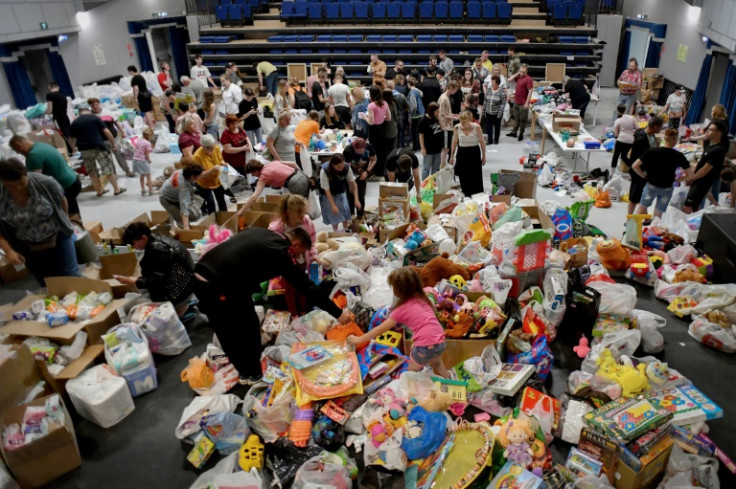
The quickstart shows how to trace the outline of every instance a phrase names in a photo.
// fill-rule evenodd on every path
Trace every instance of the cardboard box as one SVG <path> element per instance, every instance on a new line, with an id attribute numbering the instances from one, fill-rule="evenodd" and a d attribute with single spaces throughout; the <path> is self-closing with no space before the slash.
<path id="1" fill-rule="evenodd" d="M 379 187 L 379 198 L 388 198 L 393 197 L 406 198 L 408 199 L 409 194 L 408 185 L 407 183 L 389 182 L 380 182 Z"/>
<path id="2" fill-rule="evenodd" d="M 47 128 L 39 131 L 31 131 L 24 136 L 33 142 L 39 142 L 47 144 L 55 148 L 64 148 L 64 154 L 66 154 L 66 145 L 64 140 L 57 130 Z"/>
<path id="3" fill-rule="evenodd" d="M 0 283 L 4 283 L 8 284 L 25 277 L 30 273 L 27 267 L 23 266 L 19 269 L 14 265 L 8 262 L 7 258 L 3 254 L 0 258 Z"/>
<path id="4" fill-rule="evenodd" d="M 251 211 L 258 212 L 271 213 L 278 214 L 278 203 L 260 202 L 256 202 L 252 204 L 249 210 Z M 238 205 L 239 210 L 243 205 Z"/>
<path id="5" fill-rule="evenodd" d="M 490 345 L 495 345 L 495 340 L 491 339 L 456 339 L 446 338 L 446 348 L 442 356 L 442 360 L 445 367 L 449 369 L 462 362 L 468 359 L 476 356 L 480 356 L 485 348 Z M 412 340 L 407 338 L 405 333 L 403 344 L 404 344 L 404 354 L 409 355 L 413 346 Z"/>
<path id="6" fill-rule="evenodd" d="M 668 442 L 661 445 L 660 453 L 649 460 L 639 471 L 635 471 L 624 462 L 624 459 L 620 459 L 616 469 L 614 485 L 618 489 L 651 489 L 655 487 L 665 469 L 672 449 L 673 443 L 672 439 L 668 437 Z"/>
<path id="7" fill-rule="evenodd" d="M 552 235 L 554 235 L 555 227 L 550 218 L 543 211 L 540 206 L 521 206 L 522 210 L 528 214 L 531 220 L 532 226 L 536 229 L 545 229 L 550 231 Z"/>
<path id="8" fill-rule="evenodd" d="M 37 336 L 47 338 L 59 344 L 70 344 L 73 340 L 76 333 L 84 329 L 88 335 L 88 344 L 94 344 L 101 343 L 101 336 L 114 326 L 121 323 L 118 309 L 125 304 L 124 300 L 118 299 L 111 302 L 94 318 L 85 322 L 71 322 L 62 326 L 51 328 L 44 322 L 32 321 L 10 321 L 7 325 L 0 327 L 0 333 L 15 335 L 24 337 Z M 85 294 L 94 291 L 98 293 L 108 292 L 112 294 L 112 288 L 107 282 L 81 277 L 48 277 L 46 281 L 48 295 L 55 295 L 61 298 L 74 291 Z M 43 295 L 29 295 L 14 305 L 13 311 L 29 309 L 32 302 L 47 297 Z"/>
<path id="9" fill-rule="evenodd" d="M 554 113 L 552 119 L 552 129 L 555 133 L 566 129 L 572 132 L 579 132 L 581 123 L 581 119 L 579 115 L 574 115 L 560 114 Z"/>
<path id="10" fill-rule="evenodd" d="M 101 222 L 97 221 L 90 221 L 83 223 L 85 229 L 90 235 L 94 243 L 101 243 L 101 239 L 100 235 L 103 231 L 103 227 Z"/>
<path id="11" fill-rule="evenodd" d="M 527 198 L 532 199 L 536 199 L 537 181 L 537 174 L 530 172 L 522 172 L 514 170 L 501 170 L 500 173 L 518 173 L 520 178 L 516 184 L 512 195 L 513 195 L 521 199 Z"/>
<path id="12" fill-rule="evenodd" d="M 38 384 L 43 378 L 38 365 L 33 355 L 28 347 L 24 345 L 20 345 L 15 349 L 16 353 L 0 363 L 0 385 L 2 385 L 2 389 L 0 389 L 0 411 L 6 408 L 17 404 L 25 398 L 28 392 Z"/>
<path id="13" fill-rule="evenodd" d="M 404 238 L 406 231 L 411 224 L 415 225 L 421 230 L 426 229 L 426 224 L 422 221 L 417 221 L 405 224 L 396 228 L 392 230 L 387 230 L 382 227 L 379 231 L 379 242 L 382 243 L 398 238 Z"/>
<path id="14" fill-rule="evenodd" d="M 408 198 L 403 198 L 389 197 L 387 198 L 379 197 L 379 215 L 382 216 L 389 214 L 396 214 L 399 212 L 403 213 L 403 216 L 408 219 L 410 208 L 410 203 Z"/>
<path id="15" fill-rule="evenodd" d="M 265 202 L 271 204 L 276 204 L 278 205 L 281 201 L 283 196 L 281 195 L 275 194 L 265 195 Z"/>
<path id="16" fill-rule="evenodd" d="M 72 420 L 62 400 L 60 399 L 64 412 L 64 425 L 50 424 L 47 435 L 9 452 L 2 451 L 3 457 L 9 470 L 22 487 L 40 487 L 81 465 L 81 457 L 78 448 Z M 16 423 L 21 424 L 27 406 L 44 406 L 49 395 L 36 399 L 26 404 L 15 406 L 6 409 L 1 413 L 3 427 Z"/>
<path id="17" fill-rule="evenodd" d="M 236 235 L 239 232 L 238 225 L 239 220 L 236 216 L 236 212 L 232 211 L 220 211 L 215 213 L 215 222 L 218 226 L 229 230 Z"/>

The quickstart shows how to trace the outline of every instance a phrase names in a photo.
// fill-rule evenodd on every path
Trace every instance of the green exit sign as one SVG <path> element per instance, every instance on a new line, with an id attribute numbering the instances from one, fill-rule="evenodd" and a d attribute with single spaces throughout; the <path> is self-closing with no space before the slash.
<path id="1" fill-rule="evenodd" d="M 40 29 L 42 30 L 46 30 L 48 29 L 48 25 L 47 22 L 41 22 L 40 25 Z"/>

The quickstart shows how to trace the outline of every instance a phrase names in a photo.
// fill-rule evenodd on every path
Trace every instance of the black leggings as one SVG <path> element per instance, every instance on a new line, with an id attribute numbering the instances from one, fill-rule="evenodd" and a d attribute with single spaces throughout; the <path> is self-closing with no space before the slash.
<path id="1" fill-rule="evenodd" d="M 385 127 L 386 123 L 385 122 L 379 125 L 373 125 L 369 126 L 369 141 L 373 147 L 376 153 L 377 161 L 372 172 L 375 175 L 381 177 L 385 176 L 385 165 L 387 156 L 391 149 L 388 146 L 389 142 L 385 136 Z"/>
<path id="2" fill-rule="evenodd" d="M 64 190 L 64 195 L 67 201 L 68 207 L 68 212 L 69 216 L 80 215 L 79 204 L 78 206 L 77 197 L 81 191 L 81 182 L 78 177 L 74 183 Z"/>
<path id="3" fill-rule="evenodd" d="M 618 141 L 616 141 L 614 148 L 611 164 L 612 168 L 616 168 L 617 167 L 619 156 L 626 165 L 631 166 L 631 163 L 628 157 L 629 152 L 634 144 L 625 143 Z"/>
<path id="4" fill-rule="evenodd" d="M 494 115 L 486 113 L 486 124 L 487 140 L 488 144 L 498 144 L 500 135 L 501 125 L 502 119 L 502 115 Z"/>
<path id="5" fill-rule="evenodd" d="M 348 198 L 348 203 L 351 215 L 356 214 L 359 218 L 364 215 L 365 203 L 365 197 L 367 185 L 367 180 L 361 180 L 360 175 L 356 175 L 356 183 L 358 195 L 358 199 L 362 208 L 356 212 L 355 206 L 353 198 Z"/>
<path id="6" fill-rule="evenodd" d="M 196 187 L 196 193 L 201 196 L 204 200 L 202 207 L 203 215 L 208 215 L 215 212 L 215 200 L 217 203 L 217 208 L 221 211 L 227 211 L 227 204 L 224 196 L 225 192 L 222 186 L 220 186 L 214 189 L 207 189 L 197 186 Z"/>

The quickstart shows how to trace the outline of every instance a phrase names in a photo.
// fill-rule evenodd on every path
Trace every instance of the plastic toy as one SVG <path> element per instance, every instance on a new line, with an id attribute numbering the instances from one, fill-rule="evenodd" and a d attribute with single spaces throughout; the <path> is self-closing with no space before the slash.
<path id="1" fill-rule="evenodd" d="M 363 392 L 362 387 L 360 368 L 355 352 L 348 351 L 344 346 L 333 342 L 321 343 L 332 355 L 329 359 L 314 367 L 301 370 L 291 369 L 296 383 L 297 390 L 296 395 L 297 403 L 304 404 L 309 401 L 328 399 L 353 394 L 359 394 Z M 305 349 L 306 345 L 302 343 L 295 343 L 292 347 L 292 355 Z"/>
<path id="2" fill-rule="evenodd" d="M 449 282 L 456 287 L 461 290 L 465 289 L 466 284 L 466 280 L 463 276 L 459 275 L 455 274 L 457 275 L 454 275 L 449 278 Z"/>
<path id="3" fill-rule="evenodd" d="M 626 278 L 651 287 L 655 286 L 657 279 L 657 275 L 653 264 L 651 263 L 649 255 L 646 253 L 632 253 L 631 258 L 631 264 L 629 269 L 625 273 Z"/>
<path id="4" fill-rule="evenodd" d="M 345 443 L 345 436 L 343 428 L 340 424 L 323 414 L 314 424 L 312 427 L 312 436 L 315 442 L 329 451 L 337 450 Z"/>
<path id="5" fill-rule="evenodd" d="M 532 465 L 534 452 L 531 447 L 531 443 L 536 437 L 535 433 L 531 427 L 529 421 L 522 419 L 515 419 L 511 418 L 502 425 L 498 437 L 499 441 L 505 449 L 503 454 L 506 459 L 528 469 Z"/>
<path id="6" fill-rule="evenodd" d="M 518 234 L 515 240 L 515 244 L 517 248 L 514 252 L 515 256 L 512 260 L 517 273 L 527 272 L 539 269 L 545 267 L 549 253 L 551 236 L 547 230 L 532 230 Z"/>
<path id="7" fill-rule="evenodd" d="M 428 411 L 435 412 L 440 412 L 448 410 L 455 401 L 454 401 L 449 393 L 436 390 L 429 391 L 429 397 L 418 403 L 421 406 Z"/>
<path id="8" fill-rule="evenodd" d="M 240 448 L 238 464 L 242 470 L 247 472 L 254 468 L 258 470 L 262 470 L 264 463 L 264 446 L 261 442 L 259 436 L 255 434 L 251 434 Z"/>
<path id="9" fill-rule="evenodd" d="M 625 227 L 625 232 L 622 241 L 623 246 L 637 250 L 641 250 L 643 245 L 643 221 L 652 219 L 652 215 L 646 214 L 627 214 L 627 221 Z"/>
<path id="10" fill-rule="evenodd" d="M 624 271 L 630 267 L 631 259 L 629 252 L 625 249 L 617 239 L 613 238 L 612 239 L 599 242 L 596 246 L 596 250 L 601 260 L 601 264 L 608 270 Z"/>
<path id="11" fill-rule="evenodd" d="M 618 383 L 622 388 L 622 395 L 625 397 L 633 397 L 649 389 L 649 385 L 646 373 L 646 365 L 641 363 L 635 368 L 628 365 L 619 365 L 613 357 L 609 349 L 606 348 L 602 351 L 596 364 L 599 368 L 596 374 Z"/>
<path id="12" fill-rule="evenodd" d="M 312 423 L 314 415 L 311 403 L 308 403 L 295 410 L 293 419 L 290 426 L 289 434 L 289 438 L 296 447 L 306 447 L 311 436 Z"/>
<path id="13" fill-rule="evenodd" d="M 581 359 L 586 357 L 591 348 L 589 346 L 589 341 L 586 336 L 581 336 L 581 337 L 577 346 L 573 347 L 573 350 L 577 355 Z"/>
<path id="14" fill-rule="evenodd" d="M 401 333 L 394 331 L 387 331 L 380 335 L 376 338 L 375 342 L 379 344 L 391 347 L 398 347 L 401 341 L 402 337 Z"/>
<path id="15" fill-rule="evenodd" d="M 669 371 L 668 364 L 663 362 L 655 361 L 647 364 L 645 372 L 647 377 L 652 384 L 661 385 L 665 383 L 669 377 Z"/>
<path id="16" fill-rule="evenodd" d="M 427 239 L 425 234 L 418 230 L 414 230 L 409 236 L 406 240 L 405 248 L 409 250 L 414 250 L 423 246 L 424 243 Z"/>
<path id="17" fill-rule="evenodd" d="M 470 279 L 470 275 L 465 267 L 449 260 L 449 253 L 444 253 L 440 256 L 434 258 L 421 268 L 415 268 L 421 276 L 423 287 L 433 287 L 443 279 L 448 279 L 454 275 L 459 275 L 466 281 Z"/>

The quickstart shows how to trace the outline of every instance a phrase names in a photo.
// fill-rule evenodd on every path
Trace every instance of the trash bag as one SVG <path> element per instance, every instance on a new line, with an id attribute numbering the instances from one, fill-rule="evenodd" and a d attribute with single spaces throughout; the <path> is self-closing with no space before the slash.
<path id="1" fill-rule="evenodd" d="M 552 185 L 554 181 L 554 174 L 551 167 L 548 165 L 544 165 L 539 171 L 537 180 L 539 185 L 544 187 Z"/>
<path id="2" fill-rule="evenodd" d="M 405 452 L 410 460 L 418 460 L 426 458 L 437 450 L 444 441 L 447 421 L 445 414 L 440 412 L 429 412 L 420 406 L 415 406 L 408 415 L 407 434 L 402 440 L 401 447 Z"/>
<path id="3" fill-rule="evenodd" d="M 736 326 L 733 325 L 729 328 L 725 328 L 718 324 L 711 322 L 703 315 L 693 315 L 693 320 L 690 324 L 688 330 L 689 335 L 701 343 L 714 349 L 727 353 L 736 353 Z"/>
<path id="4" fill-rule="evenodd" d="M 237 407 L 242 401 L 239 397 L 232 394 L 225 395 L 205 396 L 196 396 L 184 410 L 175 430 L 175 436 L 179 439 L 183 439 L 201 430 L 200 421 L 203 416 L 210 414 L 234 412 Z"/>
<path id="5" fill-rule="evenodd" d="M 185 328 L 178 316 L 172 302 L 165 302 L 157 306 L 138 323 L 142 331 L 146 335 L 151 352 L 167 356 L 178 355 L 191 346 L 191 341 Z M 155 304 L 139 304 L 132 309 L 129 314 L 129 321 L 138 322 L 133 320 L 140 316 L 140 311 Z"/>
<path id="6" fill-rule="evenodd" d="M 291 488 L 298 471 L 306 461 L 321 454 L 324 450 L 313 442 L 305 447 L 297 447 L 290 442 L 287 437 L 282 437 L 273 443 L 267 444 L 265 448 L 265 460 L 266 466 L 271 472 L 273 477 L 273 481 L 270 487 L 278 487 L 282 489 Z"/>
<path id="7" fill-rule="evenodd" d="M 320 255 L 320 259 L 325 269 L 331 270 L 335 269 L 344 264 L 348 263 L 352 263 L 362 270 L 367 269 L 373 262 L 373 257 L 357 239 L 352 239 L 342 242 L 337 250 L 324 252 Z"/>
<path id="8" fill-rule="evenodd" d="M 220 412 L 218 413 L 210 413 L 204 416 L 200 420 L 200 426 L 208 438 L 215 444 L 215 448 L 223 455 L 227 455 L 234 452 L 238 451 L 250 434 L 244 416 L 229 412 Z"/>
<path id="9" fill-rule="evenodd" d="M 666 325 L 666 319 L 656 314 L 642 310 L 634 309 L 630 314 L 635 318 L 639 330 L 641 331 L 642 345 L 643 350 L 647 353 L 657 353 L 663 351 L 664 347 L 664 337 L 658 330 Z"/>
<path id="10" fill-rule="evenodd" d="M 332 488 L 337 489 L 348 489 L 352 487 L 352 483 L 348 469 L 345 466 L 331 463 L 325 463 L 323 457 L 318 456 L 310 459 L 301 466 L 296 473 L 293 486 L 293 489 Z"/>
<path id="11" fill-rule="evenodd" d="M 263 397 L 270 394 L 269 390 L 270 385 L 263 381 L 252 386 L 244 398 L 242 412 L 246 418 L 248 426 L 267 443 L 274 443 L 283 433 L 288 432 L 296 405 L 293 383 L 290 382 L 282 388 L 270 405 L 264 406 Z"/>
<path id="12" fill-rule="evenodd" d="M 626 284 L 612 283 L 601 281 L 593 281 L 586 284 L 590 287 L 598 291 L 601 295 L 599 313 L 606 314 L 627 314 L 635 308 L 637 300 L 636 290 L 631 286 Z"/>

